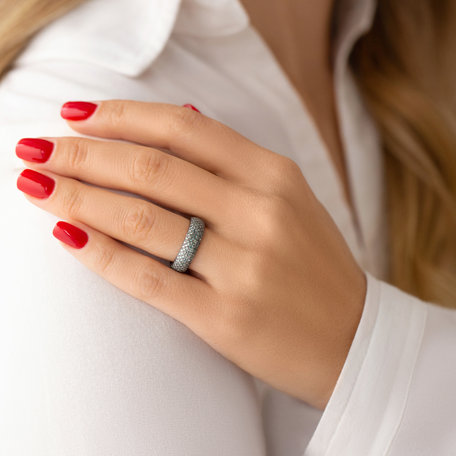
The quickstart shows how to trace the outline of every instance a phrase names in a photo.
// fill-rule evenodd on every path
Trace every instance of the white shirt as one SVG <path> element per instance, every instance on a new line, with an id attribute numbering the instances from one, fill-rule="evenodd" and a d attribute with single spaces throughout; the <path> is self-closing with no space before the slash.
<path id="1" fill-rule="evenodd" d="M 249 22 L 248 15 L 238 0 L 92 0 L 62 17 L 38 33 L 0 84 L 0 131 L 3 149 L 0 156 L 2 284 L 0 291 L 0 454 L 41 456 L 170 455 L 377 456 L 456 455 L 456 312 L 422 301 L 385 282 L 385 217 L 379 132 L 364 106 L 346 59 L 355 42 L 372 24 L 376 0 L 340 0 L 338 33 L 334 45 L 336 101 L 349 177 L 362 232 L 357 232 L 351 211 L 344 199 L 341 182 L 312 118 L 267 45 Z M 131 297 L 86 268 L 59 246 L 50 233 L 57 218 L 28 203 L 14 183 L 25 164 L 14 155 L 14 144 L 23 136 L 80 136 L 58 116 L 61 103 L 71 100 L 94 100 L 116 98 L 191 104 L 261 145 L 295 160 L 318 198 L 329 211 L 368 278 L 367 294 L 361 321 L 327 409 L 322 412 L 257 380 L 224 358 L 185 327 L 154 308 Z"/>

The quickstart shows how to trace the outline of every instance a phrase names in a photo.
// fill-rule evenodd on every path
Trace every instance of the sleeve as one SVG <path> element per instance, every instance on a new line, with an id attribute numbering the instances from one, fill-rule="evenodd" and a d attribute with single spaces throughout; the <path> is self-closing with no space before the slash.
<path id="1" fill-rule="evenodd" d="M 367 290 L 364 309 L 355 336 L 333 392 L 303 456 L 414 456 L 425 455 L 456 456 L 456 310 L 448 309 L 421 300 L 397 288 L 378 279 L 367 272 Z"/>

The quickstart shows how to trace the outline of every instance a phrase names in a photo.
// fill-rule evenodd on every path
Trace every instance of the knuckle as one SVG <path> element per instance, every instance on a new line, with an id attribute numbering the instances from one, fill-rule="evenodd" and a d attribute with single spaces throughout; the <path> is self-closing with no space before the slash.
<path id="1" fill-rule="evenodd" d="M 233 344 L 239 343 L 243 347 L 258 326 L 264 312 L 264 300 L 259 298 L 264 295 L 264 286 L 276 272 L 264 252 L 259 252 L 252 248 L 245 250 L 243 249 L 244 254 L 238 263 L 226 286 L 217 287 L 217 297 L 212 304 L 213 314 L 211 330 L 221 337 Z M 228 284 L 236 283 L 235 289 Z"/>
<path id="2" fill-rule="evenodd" d="M 277 193 L 279 193 L 288 188 L 291 183 L 291 189 L 295 184 L 297 179 L 302 179 L 302 173 L 297 163 L 293 160 L 284 156 L 279 155 L 274 158 L 273 164 L 268 169 L 268 178 L 269 189 Z"/>
<path id="3" fill-rule="evenodd" d="M 202 115 L 190 109 L 183 107 L 179 107 L 172 111 L 170 118 L 170 132 L 171 138 L 176 135 L 180 136 L 185 135 L 189 133 L 195 128 L 199 125 L 203 118 Z"/>
<path id="4" fill-rule="evenodd" d="M 153 231 L 156 219 L 156 212 L 152 206 L 147 203 L 137 203 L 137 204 L 128 209 L 123 222 L 122 231 L 126 239 L 134 239 L 141 242 L 146 241 L 149 237 L 151 232 Z"/>
<path id="5" fill-rule="evenodd" d="M 70 185 L 64 192 L 62 198 L 62 208 L 65 214 L 76 219 L 78 215 L 83 204 L 83 199 L 82 194 L 79 188 L 75 185 Z"/>
<path id="6" fill-rule="evenodd" d="M 121 125 L 125 121 L 126 107 L 126 102 L 121 100 L 111 100 L 108 105 L 105 114 L 107 118 L 107 122 L 113 127 L 115 128 Z"/>
<path id="7" fill-rule="evenodd" d="M 283 238 L 284 232 L 292 221 L 291 217 L 292 213 L 292 208 L 288 200 L 279 195 L 275 194 L 263 196 L 259 198 L 254 213 L 255 222 L 257 226 L 258 240 L 262 249 L 275 245 L 279 240 Z"/>
<path id="8" fill-rule="evenodd" d="M 115 255 L 114 249 L 108 247 L 104 245 L 102 246 L 96 243 L 95 250 L 95 264 L 96 270 L 104 276 L 106 276 L 112 268 L 114 263 Z"/>
<path id="9" fill-rule="evenodd" d="M 216 322 L 215 328 L 219 337 L 221 336 L 232 344 L 239 344 L 240 347 L 245 346 L 247 339 L 251 333 L 252 329 L 256 327 L 258 315 L 257 308 L 254 302 L 245 297 L 237 297 L 235 301 L 231 299 L 221 303 Z"/>
<path id="10" fill-rule="evenodd" d="M 67 164 L 73 169 L 77 171 L 79 170 L 83 170 L 88 168 L 88 160 L 89 156 L 88 149 L 88 145 L 87 141 L 80 139 L 72 139 L 67 143 L 66 150 Z"/>
<path id="11" fill-rule="evenodd" d="M 169 157 L 164 153 L 156 153 L 144 152 L 136 155 L 132 163 L 130 171 L 130 178 L 133 184 L 140 185 L 149 184 L 166 173 L 169 163 Z"/>
<path id="12" fill-rule="evenodd" d="M 150 267 L 143 267 L 138 269 L 136 275 L 134 279 L 134 285 L 135 291 L 141 300 L 147 301 L 154 297 L 159 296 L 160 290 L 164 288 L 163 278 L 159 277 L 155 271 Z"/>
<path id="13" fill-rule="evenodd" d="M 243 281 L 245 295 L 250 297 L 253 301 L 257 296 L 261 296 L 261 291 L 270 276 L 268 273 L 271 268 L 271 259 L 267 252 L 263 250 L 252 251 L 244 260 L 241 266 Z"/>
<path id="14" fill-rule="evenodd" d="M 284 174 L 288 177 L 295 177 L 297 176 L 302 177 L 302 172 L 299 166 L 295 161 L 288 157 L 282 157 L 285 159 L 283 165 L 282 163 Z"/>

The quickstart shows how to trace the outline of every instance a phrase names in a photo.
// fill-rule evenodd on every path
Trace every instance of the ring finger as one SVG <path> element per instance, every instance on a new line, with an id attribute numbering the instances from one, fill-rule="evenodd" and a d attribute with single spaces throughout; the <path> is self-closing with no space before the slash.
<path id="1" fill-rule="evenodd" d="M 139 198 L 122 195 L 102 188 L 92 187 L 71 178 L 60 176 L 50 172 L 40 173 L 31 169 L 26 169 L 18 176 L 17 187 L 26 194 L 27 199 L 37 206 L 59 217 L 79 221 L 96 229 L 112 237 L 139 248 L 151 254 L 170 261 L 174 261 L 189 227 L 189 219 Z M 215 235 L 210 228 L 206 227 L 201 243 L 191 264 L 190 269 L 206 276 L 211 266 L 204 263 L 204 258 L 212 258 L 212 254 L 207 252 L 213 244 Z M 215 241 L 217 250 L 220 249 L 220 239 Z"/>

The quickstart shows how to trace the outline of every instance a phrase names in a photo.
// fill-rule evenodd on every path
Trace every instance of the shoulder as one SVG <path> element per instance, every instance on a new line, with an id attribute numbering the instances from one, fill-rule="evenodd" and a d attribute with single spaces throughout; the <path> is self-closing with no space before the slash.
<path id="1" fill-rule="evenodd" d="M 138 98 L 139 93 L 137 77 L 158 57 L 170 37 L 182 0 L 88 0 L 51 23 L 37 33 L 14 62 L 11 69 L 0 81 L 0 130 L 4 150 L 14 150 L 14 145 L 20 137 L 68 135 L 78 135 L 59 117 L 60 105 L 71 99 Z M 6 169 L 14 169 L 19 165 L 14 154 L 0 154 L 0 166 Z"/>

